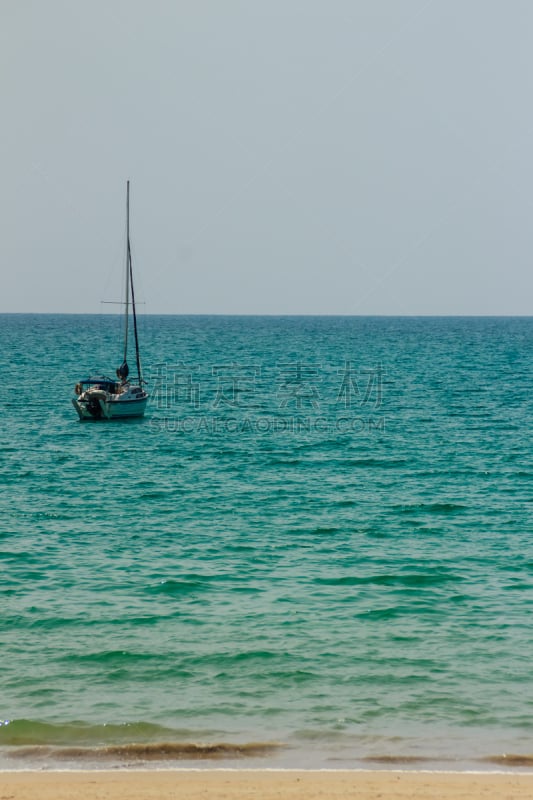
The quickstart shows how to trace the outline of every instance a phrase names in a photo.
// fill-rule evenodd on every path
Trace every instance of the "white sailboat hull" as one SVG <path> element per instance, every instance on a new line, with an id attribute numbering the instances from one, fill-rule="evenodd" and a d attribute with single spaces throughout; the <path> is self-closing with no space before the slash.
<path id="1" fill-rule="evenodd" d="M 111 419 L 140 417 L 144 416 L 148 400 L 148 393 L 139 391 L 135 392 L 128 391 L 121 395 L 111 394 L 102 390 L 96 390 L 92 389 L 84 392 L 71 400 L 81 420 Z"/>

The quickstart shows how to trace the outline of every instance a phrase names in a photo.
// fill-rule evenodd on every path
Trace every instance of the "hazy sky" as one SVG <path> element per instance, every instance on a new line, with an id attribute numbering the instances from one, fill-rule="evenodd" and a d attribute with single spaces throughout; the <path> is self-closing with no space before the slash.
<path id="1" fill-rule="evenodd" d="M 473 314 L 532 314 L 533 298 L 533 2 L 527 0 L 125 0 L 0 0 L 0 75 L 1 127 L 0 242 L 1 312 L 109 312 L 99 301 L 118 299 L 124 248 L 126 178 L 132 185 L 132 241 L 135 270 L 146 313 Z"/>

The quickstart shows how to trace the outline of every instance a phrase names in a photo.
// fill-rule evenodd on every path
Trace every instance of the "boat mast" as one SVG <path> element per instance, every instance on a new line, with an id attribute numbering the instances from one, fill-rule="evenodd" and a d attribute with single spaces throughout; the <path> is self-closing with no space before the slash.
<path id="1" fill-rule="evenodd" d="M 139 386 L 142 386 L 142 374 L 140 360 L 138 338 L 137 323 L 134 292 L 132 268 L 131 253 L 130 254 L 129 268 L 132 300 L 132 311 L 134 331 L 137 370 L 138 374 Z"/>
<path id="2" fill-rule="evenodd" d="M 128 253 L 128 270 L 127 268 L 129 286 L 131 287 L 132 316 L 133 318 L 137 371 L 138 375 L 139 386 L 142 386 L 142 375 L 139 351 L 138 336 L 136 312 L 133 279 L 132 263 L 129 230 L 129 180 L 127 186 L 127 231 Z M 126 303 L 129 301 L 129 291 L 128 296 Z M 128 308 L 128 305 L 126 305 L 126 312 Z"/>
<path id="3" fill-rule="evenodd" d="M 127 184 L 127 248 L 126 269 L 125 292 L 125 311 L 124 334 L 124 352 L 123 363 L 127 363 L 128 332 L 129 318 L 129 298 L 130 288 L 129 288 L 131 269 L 131 253 L 130 246 L 129 223 L 129 181 L 128 179 Z"/>

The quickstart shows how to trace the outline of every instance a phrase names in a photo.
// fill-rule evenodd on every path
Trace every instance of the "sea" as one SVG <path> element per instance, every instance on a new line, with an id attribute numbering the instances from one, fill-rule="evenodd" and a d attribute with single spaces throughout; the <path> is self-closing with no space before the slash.
<path id="1" fill-rule="evenodd" d="M 77 381 L 93 373 L 114 375 L 123 357 L 120 316 L 0 314 L 0 769 L 184 767 L 371 769 L 533 769 L 533 319 L 474 317 L 140 316 L 140 356 L 151 401 L 144 419 L 80 422 L 71 401 Z"/>

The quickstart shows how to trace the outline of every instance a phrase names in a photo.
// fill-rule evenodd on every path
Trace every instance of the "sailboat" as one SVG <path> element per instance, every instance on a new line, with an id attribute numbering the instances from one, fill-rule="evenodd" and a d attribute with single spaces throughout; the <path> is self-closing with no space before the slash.
<path id="1" fill-rule="evenodd" d="M 116 370 L 116 378 L 111 378 L 104 375 L 94 375 L 78 382 L 72 402 L 81 420 L 89 420 L 143 417 L 149 397 L 145 390 L 140 360 L 130 240 L 129 206 L 130 186 L 127 180 L 127 200 L 126 204 L 127 230 L 127 238 L 124 311 L 124 344 L 122 364 Z M 130 319 L 130 308 L 133 327 L 135 347 L 136 374 L 132 379 L 127 361 Z"/>

